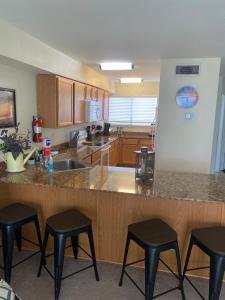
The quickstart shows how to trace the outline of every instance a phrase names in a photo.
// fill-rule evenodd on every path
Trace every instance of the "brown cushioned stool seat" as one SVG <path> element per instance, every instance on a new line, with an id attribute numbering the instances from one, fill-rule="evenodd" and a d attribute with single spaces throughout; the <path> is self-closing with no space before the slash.
<path id="1" fill-rule="evenodd" d="M 11 276 L 11 272 L 12 268 L 16 266 L 40 252 L 42 245 L 40 230 L 38 218 L 36 210 L 26 205 L 19 203 L 15 203 L 1 209 L 0 210 L 0 227 L 2 231 L 3 256 L 4 264 L 4 268 L 3 266 L 5 276 L 5 280 L 10 284 Z M 12 266 L 13 252 L 14 240 L 16 240 L 17 246 L 19 251 L 21 251 L 22 239 L 25 239 L 26 241 L 36 245 L 39 247 L 39 251 L 36 252 L 19 262 Z M 34 243 L 34 242 L 27 239 L 23 238 L 21 233 L 22 231 L 22 226 L 30 222 L 34 223 L 38 240 L 38 244 Z"/>
<path id="2" fill-rule="evenodd" d="M 177 289 L 181 290 L 182 299 L 186 299 L 185 298 L 183 287 L 183 283 L 181 271 L 181 264 L 176 232 L 166 223 L 160 219 L 152 219 L 144 221 L 138 223 L 134 223 L 128 226 L 128 232 L 126 244 L 123 264 L 121 276 L 120 280 L 119 285 L 122 286 L 124 274 L 128 276 L 131 281 L 139 290 L 145 297 L 146 300 L 151 300 L 154 298 L 164 295 Z M 179 281 L 179 285 L 166 291 L 154 296 L 154 292 L 155 280 L 159 261 L 161 261 L 172 273 Z M 141 290 L 141 289 L 136 283 L 126 270 L 126 267 L 145 260 L 145 292 Z M 137 244 L 145 250 L 145 258 L 132 263 L 126 263 L 128 254 L 129 246 L 131 240 L 135 241 Z M 169 250 L 174 250 L 176 255 L 177 263 L 178 275 L 174 273 L 172 269 L 160 258 L 160 253 Z"/>
<path id="3" fill-rule="evenodd" d="M 150 246 L 155 247 L 172 242 L 175 242 L 177 239 L 177 235 L 175 231 L 167 224 L 161 220 L 159 219 L 151 219 L 153 220 L 149 220 L 137 223 L 132 224 L 128 226 L 128 231 L 134 236 L 140 240 L 145 244 Z"/>
<path id="4" fill-rule="evenodd" d="M 208 299 L 213 300 L 219 300 L 222 285 L 223 277 L 225 269 L 225 227 L 219 226 L 215 227 L 201 228 L 192 230 L 191 237 L 188 250 L 185 264 L 184 269 L 183 277 L 186 278 L 201 298 L 204 299 L 204 298 L 200 292 L 186 275 L 186 272 L 199 269 L 203 269 L 210 268 L 209 284 L 209 288 Z M 198 247 L 206 254 L 210 257 L 210 266 L 198 267 L 189 269 L 188 266 L 189 260 L 191 255 L 192 249 L 195 244 Z"/>
<path id="5" fill-rule="evenodd" d="M 77 210 L 73 209 L 71 209 L 64 212 L 55 215 L 48 218 L 46 222 L 46 224 L 50 227 L 56 232 L 62 233 L 66 233 L 71 231 L 78 230 L 91 225 L 92 221 L 87 217 L 83 214 Z"/>
<path id="6" fill-rule="evenodd" d="M 9 224 L 13 224 L 18 222 L 25 221 L 26 219 L 34 217 L 37 213 L 36 210 L 26 205 L 19 203 L 15 203 L 1 209 L 0 210 L 0 224 L 9 225 Z"/>
<path id="7" fill-rule="evenodd" d="M 41 274 L 42 267 L 44 267 L 54 280 L 55 282 L 55 300 L 57 300 L 59 297 L 61 286 L 61 280 L 65 279 L 87 269 L 92 267 L 94 268 L 96 280 L 99 281 L 99 277 L 97 269 L 96 259 L 95 252 L 92 229 L 92 221 L 86 216 L 79 211 L 74 209 L 70 209 L 52 216 L 48 218 L 46 222 L 45 235 L 44 239 L 41 259 L 38 274 L 38 278 Z M 78 256 L 78 248 L 85 252 L 92 260 L 92 264 L 80 270 L 66 276 L 62 277 L 65 248 L 72 247 L 75 260 Z M 79 245 L 78 240 L 78 235 L 85 232 L 88 236 L 91 253 L 90 255 Z M 45 255 L 49 233 L 53 236 L 54 240 L 54 253 L 46 256 Z M 51 256 L 49 255 L 54 255 L 54 276 L 46 266 L 46 257 Z M 66 240 L 68 236 L 71 240 L 71 245 L 66 247 Z"/>

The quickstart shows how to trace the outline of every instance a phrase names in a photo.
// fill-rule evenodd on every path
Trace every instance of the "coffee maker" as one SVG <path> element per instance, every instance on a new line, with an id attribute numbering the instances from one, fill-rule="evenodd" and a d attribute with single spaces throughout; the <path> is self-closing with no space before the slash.
<path id="1" fill-rule="evenodd" d="M 110 123 L 104 123 L 104 127 L 103 134 L 105 136 L 109 136 L 110 134 L 110 130 L 109 132 L 110 127 Z"/>

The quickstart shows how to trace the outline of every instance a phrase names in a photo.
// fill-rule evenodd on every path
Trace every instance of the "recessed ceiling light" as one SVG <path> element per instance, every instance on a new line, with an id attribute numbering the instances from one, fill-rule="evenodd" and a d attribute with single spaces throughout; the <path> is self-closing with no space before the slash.
<path id="1" fill-rule="evenodd" d="M 101 70 L 132 70 L 133 68 L 133 67 L 132 63 L 128 62 L 107 62 L 105 63 L 101 63 L 100 66 Z"/>
<path id="2" fill-rule="evenodd" d="M 142 82 L 142 78 L 122 78 L 120 79 L 121 83 L 141 83 Z"/>

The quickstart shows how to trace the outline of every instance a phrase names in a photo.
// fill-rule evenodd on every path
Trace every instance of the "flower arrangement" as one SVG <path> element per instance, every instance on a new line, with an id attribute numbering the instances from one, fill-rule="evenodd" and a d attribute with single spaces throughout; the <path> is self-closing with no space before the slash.
<path id="1" fill-rule="evenodd" d="M 11 152 L 14 159 L 15 160 L 16 160 L 20 153 L 24 153 L 24 150 L 27 150 L 31 148 L 30 135 L 31 132 L 28 129 L 26 136 L 19 134 L 19 129 L 20 123 L 18 123 L 15 128 L 13 132 L 10 132 L 6 129 L 2 129 L 0 133 L 0 139 L 3 143 L 0 144 L 0 151 L 2 151 L 5 155 L 7 152 Z"/>

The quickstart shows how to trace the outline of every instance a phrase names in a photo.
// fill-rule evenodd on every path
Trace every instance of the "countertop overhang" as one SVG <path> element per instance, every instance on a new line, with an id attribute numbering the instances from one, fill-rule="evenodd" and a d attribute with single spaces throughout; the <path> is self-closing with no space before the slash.
<path id="1" fill-rule="evenodd" d="M 81 171 L 76 171 L 56 172 L 52 175 L 46 170 L 39 167 L 29 166 L 23 173 L 8 173 L 4 170 L 0 171 L 0 182 L 5 183 L 10 183 L 30 185 L 36 185 L 50 187 L 52 186 L 62 188 L 103 191 L 108 192 L 125 193 L 135 195 L 142 195 L 148 198 L 159 198 L 183 200 L 214 202 L 225 202 L 225 176 L 222 174 L 214 175 L 191 173 L 184 173 L 160 171 L 156 171 L 153 183 L 140 183 L 135 180 L 135 168 L 97 166 Z"/>

